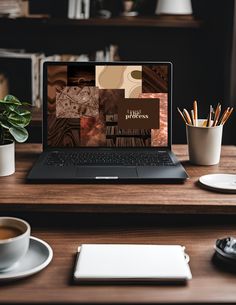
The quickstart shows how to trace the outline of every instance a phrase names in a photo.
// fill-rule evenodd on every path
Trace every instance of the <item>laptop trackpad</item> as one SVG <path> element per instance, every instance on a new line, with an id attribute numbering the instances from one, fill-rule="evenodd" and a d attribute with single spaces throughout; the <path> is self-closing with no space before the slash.
<path id="1" fill-rule="evenodd" d="M 81 167 L 77 167 L 76 174 L 77 177 L 82 178 L 87 178 L 104 179 L 108 179 L 129 178 L 133 178 L 138 176 L 137 173 L 136 167 L 131 167 L 127 166 L 127 167 L 106 166 L 105 167 L 99 166 L 79 166 Z"/>

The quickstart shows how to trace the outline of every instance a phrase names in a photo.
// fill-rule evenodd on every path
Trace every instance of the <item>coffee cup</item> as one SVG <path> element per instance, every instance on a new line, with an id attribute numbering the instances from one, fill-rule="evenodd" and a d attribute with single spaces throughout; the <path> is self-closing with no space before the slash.
<path id="1" fill-rule="evenodd" d="M 27 222 L 23 220 L 18 218 L 8 217 L 0 217 L 0 271 L 6 270 L 14 267 L 17 262 L 23 257 L 24 257 L 27 252 L 29 247 L 30 235 L 31 230 L 30 226 Z"/>

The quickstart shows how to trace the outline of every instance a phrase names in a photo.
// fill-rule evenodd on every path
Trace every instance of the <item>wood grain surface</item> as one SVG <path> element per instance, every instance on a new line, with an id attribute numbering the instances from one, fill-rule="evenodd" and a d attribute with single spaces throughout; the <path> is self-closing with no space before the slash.
<path id="1" fill-rule="evenodd" d="M 42 126 L 42 109 L 40 109 L 36 107 L 32 107 L 32 119 L 31 124 L 32 126 L 36 126 L 38 127 Z"/>
<path id="2" fill-rule="evenodd" d="M 42 147 L 38 144 L 23 144 L 17 146 L 16 161 L 16 173 L 12 176 L 0 178 L 1 191 L 0 196 L 0 211 L 74 211 L 81 212 L 140 213 L 184 213 L 213 214 L 218 213 L 229 214 L 236 213 L 236 194 L 223 194 L 217 193 L 200 188 L 197 183 L 199 176 L 212 173 L 236 173 L 236 148 L 232 146 L 227 146 L 223 147 L 221 161 L 220 165 L 205 167 L 194 166 L 189 164 L 187 160 L 187 146 L 174 146 L 174 150 L 179 158 L 183 163 L 190 177 L 186 183 L 182 185 L 160 184 L 132 185 L 101 184 L 97 185 L 87 184 L 27 184 L 25 180 L 27 173 L 39 155 Z"/>
<path id="3" fill-rule="evenodd" d="M 10 26 L 20 28 L 27 26 L 39 26 L 43 27 L 48 26 L 68 26 L 91 27 L 123 27 L 121 28 L 130 27 L 145 27 L 154 28 L 158 27 L 177 28 L 189 28 L 198 29 L 202 27 L 203 23 L 201 20 L 197 20 L 191 17 L 184 16 L 177 17 L 173 16 L 163 18 L 158 17 L 140 17 L 122 17 L 106 19 L 102 18 L 79 19 L 75 19 L 49 18 L 24 18 L 10 19 L 0 18 L 0 24 L 10 27 Z"/>
<path id="4" fill-rule="evenodd" d="M 45 270 L 29 278 L 22 280 L 0 285 L 0 303 L 43 304 L 47 303 L 62 304 L 142 304 L 154 304 L 169 303 L 188 304 L 209 303 L 213 304 L 236 303 L 236 274 L 230 273 L 212 264 L 213 246 L 217 238 L 231 235 L 236 237 L 236 225 L 226 225 L 218 224 L 201 226 L 200 221 L 199 224 L 166 226 L 151 225 L 145 226 L 124 226 L 122 223 L 118 226 L 109 227 L 92 225 L 68 227 L 62 226 L 57 229 L 53 226 L 48 227 L 44 226 L 40 227 L 34 226 L 31 222 L 33 235 L 46 241 L 52 246 L 54 253 L 53 261 Z M 186 251 L 190 256 L 190 263 L 193 279 L 185 286 L 174 286 L 168 285 L 162 286 L 146 284 L 134 285 L 75 285 L 72 281 L 72 274 L 76 250 L 81 243 L 132 243 L 155 244 L 180 244 L 186 246 Z"/>

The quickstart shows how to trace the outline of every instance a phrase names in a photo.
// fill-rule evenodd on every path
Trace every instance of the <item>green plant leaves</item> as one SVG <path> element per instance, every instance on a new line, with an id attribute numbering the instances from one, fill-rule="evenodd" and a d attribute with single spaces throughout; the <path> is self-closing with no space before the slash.
<path id="1" fill-rule="evenodd" d="M 21 127 L 25 127 L 29 124 L 30 120 L 30 117 L 19 115 L 15 113 L 10 113 L 7 117 L 8 122 L 10 122 L 13 126 L 18 127 L 18 126 Z"/>
<path id="2" fill-rule="evenodd" d="M 17 142 L 21 143 L 25 142 L 28 138 L 28 133 L 26 129 L 24 128 L 16 127 L 13 127 L 9 128 L 9 131 L 14 138 Z"/>
<path id="3" fill-rule="evenodd" d="M 7 120 L 11 123 L 15 125 L 17 124 L 18 126 L 23 127 L 27 126 L 30 122 L 31 118 L 31 113 L 29 111 L 25 110 L 26 111 L 22 111 L 18 110 L 20 111 L 9 112 L 6 114 Z"/>
<path id="4" fill-rule="evenodd" d="M 29 105 L 29 104 L 25 102 L 21 102 L 15 97 L 11 95 L 7 95 L 3 100 L 0 100 L 0 127 L 2 128 L 3 138 L 3 142 L 7 133 L 9 132 L 17 142 L 22 142 L 26 141 L 28 137 L 28 133 L 25 127 L 30 123 L 31 119 L 31 112 L 28 110 L 23 108 L 23 106 Z"/>
<path id="5" fill-rule="evenodd" d="M 17 113 L 17 114 L 22 115 L 30 114 L 30 111 L 28 110 L 22 109 L 19 105 L 15 105 L 9 104 L 11 105 L 6 105 L 6 109 L 7 111 L 11 111 Z"/>
<path id="6" fill-rule="evenodd" d="M 2 119 L 1 121 L 0 119 L 0 124 L 3 128 L 8 129 L 12 127 L 12 126 L 6 119 Z"/>
<path id="7" fill-rule="evenodd" d="M 3 104 L 8 104 L 21 105 L 21 103 L 17 98 L 12 95 L 8 95 L 2 100 L 0 100 L 0 103 Z"/>

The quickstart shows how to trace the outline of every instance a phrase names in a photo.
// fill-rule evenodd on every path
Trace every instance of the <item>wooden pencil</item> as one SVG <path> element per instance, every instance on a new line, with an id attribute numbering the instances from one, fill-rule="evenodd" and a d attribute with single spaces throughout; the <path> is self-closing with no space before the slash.
<path id="1" fill-rule="evenodd" d="M 227 114 L 229 111 L 230 107 L 228 107 L 224 112 L 221 117 L 218 123 L 218 125 L 221 125 L 223 121 L 224 121 L 226 116 L 227 116 Z"/>
<path id="2" fill-rule="evenodd" d="M 224 122 L 223 120 L 222 125 L 224 125 L 227 121 L 231 115 L 234 109 L 232 108 L 230 108 L 230 109 L 225 117 Z"/>
<path id="3" fill-rule="evenodd" d="M 195 120 L 194 125 L 197 126 L 198 126 L 198 105 L 196 99 L 193 104 L 194 116 L 194 122 Z"/>
<path id="4" fill-rule="evenodd" d="M 186 118 L 185 117 L 179 108 L 177 106 L 177 109 L 185 123 L 188 124 Z"/>
<path id="5" fill-rule="evenodd" d="M 212 119 L 213 109 L 212 105 L 210 105 L 210 109 L 208 118 L 207 123 L 207 127 L 211 127 L 211 123 Z"/>
<path id="6" fill-rule="evenodd" d="M 183 110 L 183 114 L 184 114 L 187 121 L 189 125 L 192 125 L 192 121 L 190 116 L 187 110 L 184 108 Z"/>
<path id="7" fill-rule="evenodd" d="M 194 111 L 195 110 L 191 110 L 191 116 L 193 125 L 196 126 L 195 116 Z"/>
<path id="8" fill-rule="evenodd" d="M 221 110 L 221 105 L 222 104 L 218 103 L 216 108 L 214 120 L 212 126 L 216 126 L 218 122 L 220 116 Z"/>

